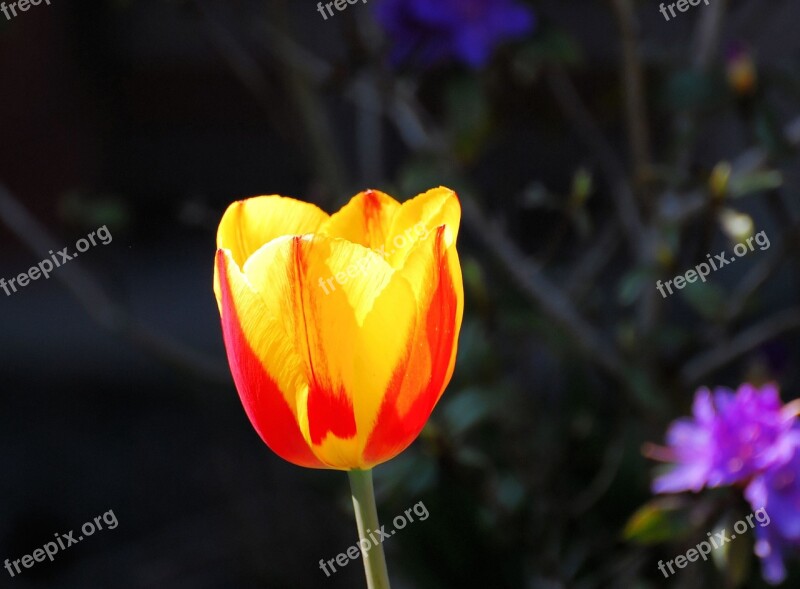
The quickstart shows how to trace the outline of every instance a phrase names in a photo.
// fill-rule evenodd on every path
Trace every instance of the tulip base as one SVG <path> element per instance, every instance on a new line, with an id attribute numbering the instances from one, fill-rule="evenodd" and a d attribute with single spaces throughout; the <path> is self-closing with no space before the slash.
<path id="1" fill-rule="evenodd" d="M 390 589 L 387 566 L 382 544 L 373 542 L 368 534 L 380 529 L 375 499 L 372 474 L 372 469 L 368 470 L 352 470 L 348 471 L 352 497 L 358 530 L 360 539 L 366 540 L 370 546 L 367 550 L 361 549 L 367 582 L 368 589 Z"/>

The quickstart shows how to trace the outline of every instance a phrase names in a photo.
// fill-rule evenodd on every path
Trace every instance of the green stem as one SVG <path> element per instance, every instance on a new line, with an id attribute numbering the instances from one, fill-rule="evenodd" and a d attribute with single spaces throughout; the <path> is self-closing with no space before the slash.
<path id="1" fill-rule="evenodd" d="M 370 548 L 362 553 L 368 589 L 390 589 L 387 566 L 382 545 L 373 543 L 368 534 L 380 529 L 375 500 L 372 475 L 372 469 L 367 470 L 352 470 L 348 471 L 355 514 L 360 539 L 365 539 L 371 544 Z"/>

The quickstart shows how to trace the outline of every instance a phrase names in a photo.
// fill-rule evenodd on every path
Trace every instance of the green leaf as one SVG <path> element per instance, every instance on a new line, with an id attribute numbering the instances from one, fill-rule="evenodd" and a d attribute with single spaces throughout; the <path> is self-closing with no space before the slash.
<path id="1" fill-rule="evenodd" d="M 697 281 L 693 283 L 687 283 L 686 287 L 680 291 L 682 299 L 693 309 L 700 315 L 709 320 L 716 320 L 722 318 L 726 308 L 726 303 L 727 297 L 725 292 L 721 287 L 709 282 Z"/>
<path id="2" fill-rule="evenodd" d="M 737 534 L 734 528 L 736 522 L 734 513 L 728 512 L 719 522 L 711 533 L 713 538 L 717 538 L 715 534 L 724 530 L 727 541 L 712 551 L 712 558 L 718 570 L 722 573 L 726 580 L 726 587 L 741 587 L 749 577 L 752 563 L 753 540 L 750 528 L 743 534 Z"/>
<path id="3" fill-rule="evenodd" d="M 647 503 L 634 513 L 625 526 L 623 533 L 624 539 L 644 545 L 651 545 L 681 538 L 687 535 L 691 529 L 688 511 L 683 500 L 678 497 L 659 497 Z"/>
<path id="4" fill-rule="evenodd" d="M 131 214 L 129 208 L 122 198 L 114 194 L 94 194 L 75 190 L 63 194 L 59 202 L 59 213 L 67 222 L 87 227 L 97 227 L 107 224 L 119 227 L 126 225 L 130 222 Z"/>
<path id="5" fill-rule="evenodd" d="M 536 59 L 539 63 L 556 64 L 571 66 L 580 64 L 583 60 L 583 53 L 580 45 L 574 37 L 565 31 L 554 29 L 546 29 L 539 34 L 534 41 L 526 46 L 525 53 L 529 58 Z"/>
<path id="6" fill-rule="evenodd" d="M 576 39 L 566 32 L 550 28 L 546 28 L 539 31 L 534 39 L 524 44 L 516 53 L 512 62 L 513 71 L 521 81 L 534 82 L 544 67 L 552 65 L 571 66 L 580 65 L 584 60 L 582 49 Z"/>
<path id="7" fill-rule="evenodd" d="M 644 288 L 648 286 L 655 289 L 655 285 L 652 282 L 651 275 L 647 271 L 641 270 L 634 270 L 623 276 L 618 289 L 618 300 L 623 305 L 630 305 L 636 302 L 639 298 Z"/>
<path id="8" fill-rule="evenodd" d="M 509 511 L 514 511 L 521 507 L 525 498 L 526 490 L 524 485 L 513 475 L 505 475 L 498 480 L 496 490 L 496 496 L 497 502 Z"/>
<path id="9" fill-rule="evenodd" d="M 593 176 L 590 171 L 582 167 L 576 170 L 573 176 L 572 183 L 572 189 L 569 203 L 571 208 L 580 208 L 584 206 L 594 190 Z"/>
<path id="10" fill-rule="evenodd" d="M 692 69 L 673 73 L 667 83 L 666 88 L 662 95 L 665 105 L 673 111 L 690 110 L 710 107 L 724 98 L 725 94 L 725 86 L 724 81 L 720 76 L 715 77 Z"/>
<path id="11" fill-rule="evenodd" d="M 464 158 L 470 159 L 477 154 L 482 144 L 482 139 L 487 136 L 490 128 L 490 109 L 484 90 L 478 78 L 474 76 L 463 76 L 455 79 L 447 85 L 445 98 L 446 104 L 446 125 L 450 134 L 454 139 L 454 145 L 458 154 Z"/>
<path id="12" fill-rule="evenodd" d="M 737 198 L 754 193 L 761 192 L 778 188 L 783 185 L 783 176 L 780 171 L 772 170 L 763 170 L 744 175 L 735 176 L 730 179 L 729 188 L 730 194 L 732 198 Z"/>
<path id="13" fill-rule="evenodd" d="M 497 395 L 477 388 L 467 389 L 452 397 L 446 403 L 443 409 L 443 418 L 451 434 L 456 435 L 461 435 L 489 418 L 495 408 Z"/>

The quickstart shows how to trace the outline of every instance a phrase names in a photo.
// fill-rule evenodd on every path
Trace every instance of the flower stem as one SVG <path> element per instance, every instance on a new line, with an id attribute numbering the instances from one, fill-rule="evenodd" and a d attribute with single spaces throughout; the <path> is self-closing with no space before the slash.
<path id="1" fill-rule="evenodd" d="M 355 514 L 360 539 L 368 542 L 370 546 L 366 551 L 361 547 L 368 589 L 390 589 L 387 567 L 382 544 L 373 542 L 367 534 L 380 529 L 377 512 L 373 485 L 372 470 L 352 470 L 348 471 Z"/>

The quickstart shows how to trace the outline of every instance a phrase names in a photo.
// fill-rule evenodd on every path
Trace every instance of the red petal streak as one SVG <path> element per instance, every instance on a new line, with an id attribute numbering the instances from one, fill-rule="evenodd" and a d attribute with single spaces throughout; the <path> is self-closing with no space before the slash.
<path id="1" fill-rule="evenodd" d="M 365 239 L 364 246 L 371 248 L 375 248 L 383 245 L 383 233 L 381 223 L 382 202 L 374 190 L 370 189 L 365 191 L 364 202 L 364 221 Z"/>
<path id="2" fill-rule="evenodd" d="M 368 229 L 379 223 L 380 219 L 381 208 L 382 208 L 380 199 L 373 189 L 368 189 L 365 193 L 364 202 L 364 209 L 365 225 Z"/>
<path id="3" fill-rule="evenodd" d="M 222 300 L 222 330 L 232 374 L 244 408 L 254 428 L 265 443 L 277 454 L 289 462 L 305 467 L 326 468 L 323 464 L 315 457 L 303 437 L 293 413 L 275 382 L 266 371 L 260 360 L 252 349 L 243 333 L 228 281 L 227 260 L 221 249 L 217 254 Z"/>
<path id="4" fill-rule="evenodd" d="M 423 349 L 422 353 L 429 353 L 431 358 L 431 373 L 429 383 L 413 402 L 407 414 L 400 416 L 397 405 L 398 398 L 403 388 L 406 372 L 422 369 L 415 362 L 415 341 L 409 341 L 409 357 L 399 364 L 385 395 L 377 420 L 364 451 L 364 458 L 367 463 L 377 463 L 387 460 L 400 452 L 413 442 L 427 421 L 444 388 L 452 352 L 456 342 L 454 336 L 457 307 L 456 295 L 446 255 L 443 237 L 444 225 L 437 229 L 437 258 L 435 266 L 438 270 L 438 281 L 427 314 L 425 325 L 427 337 L 427 349 Z"/>
<path id="5" fill-rule="evenodd" d="M 349 439 L 356 435 L 356 426 L 353 409 L 351 402 L 343 393 L 337 394 L 327 391 L 314 383 L 309 390 L 308 403 L 309 432 L 312 443 L 317 446 L 322 443 L 329 432 L 341 439 Z"/>
<path id="6" fill-rule="evenodd" d="M 292 243 L 294 251 L 294 263 L 292 281 L 294 291 L 294 299 L 300 315 L 298 329 L 305 333 L 305 339 L 300 343 L 306 347 L 308 367 L 310 374 L 307 406 L 308 410 L 309 432 L 312 444 L 317 445 L 321 444 L 329 432 L 341 439 L 349 439 L 355 436 L 357 432 L 352 402 L 342 391 L 335 391 L 321 382 L 320 376 L 325 377 L 329 373 L 326 363 L 326 354 L 320 343 L 321 337 L 312 337 L 311 331 L 326 329 L 314 315 L 314 295 L 318 293 L 312 289 L 309 293 L 304 292 L 305 285 L 309 284 L 306 275 L 308 264 L 307 257 L 307 248 L 313 247 L 313 242 L 295 236 Z"/>

